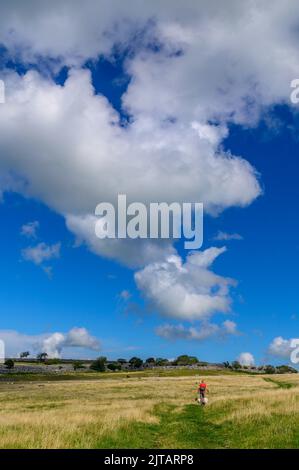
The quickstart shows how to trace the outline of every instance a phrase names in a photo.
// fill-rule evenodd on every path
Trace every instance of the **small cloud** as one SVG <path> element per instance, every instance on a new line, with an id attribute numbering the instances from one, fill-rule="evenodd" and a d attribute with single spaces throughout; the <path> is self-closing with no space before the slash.
<path id="1" fill-rule="evenodd" d="M 29 222 L 26 224 L 22 225 L 21 230 L 21 235 L 26 237 L 29 238 L 33 238 L 33 239 L 37 238 L 37 230 L 39 227 L 39 222 L 37 221 L 32 221 L 34 222 Z"/>
<path id="2" fill-rule="evenodd" d="M 60 242 L 52 245 L 48 245 L 42 242 L 33 247 L 24 248 L 21 253 L 22 257 L 25 261 L 30 261 L 37 265 L 41 265 L 44 261 L 48 261 L 52 259 L 60 257 L 60 252 L 61 244 Z"/>
<path id="3" fill-rule="evenodd" d="M 221 241 L 238 240 L 243 240 L 243 238 L 240 234 L 236 233 L 229 233 L 221 231 L 217 231 L 219 232 L 213 237 L 213 240 L 217 241 Z"/>
<path id="4" fill-rule="evenodd" d="M 140 347 L 134 346 L 128 346 L 123 349 L 125 351 L 133 351 L 141 349 Z"/>
<path id="5" fill-rule="evenodd" d="M 178 339 L 191 340 L 202 341 L 212 337 L 225 337 L 229 335 L 236 335 L 240 334 L 237 329 L 237 326 L 235 322 L 229 320 L 225 320 L 220 326 L 216 324 L 207 322 L 203 322 L 199 328 L 192 327 L 186 328 L 182 324 L 176 325 L 167 324 L 159 326 L 156 330 L 157 335 L 166 339 L 173 340 L 180 340 Z"/>
<path id="6" fill-rule="evenodd" d="M 65 346 L 70 347 L 83 347 L 88 348 L 94 350 L 99 350 L 100 348 L 100 343 L 95 337 L 91 336 L 86 328 L 83 328 L 73 327 L 67 334 L 65 338 Z"/>
<path id="7" fill-rule="evenodd" d="M 45 273 L 48 277 L 50 279 L 52 279 L 53 275 L 53 268 L 50 266 L 43 266 L 42 268 Z"/>
<path id="8" fill-rule="evenodd" d="M 255 363 L 254 356 L 249 352 L 243 352 L 238 356 L 237 361 L 243 366 L 253 366 Z"/>
<path id="9" fill-rule="evenodd" d="M 295 340 L 299 341 L 299 339 L 294 338 L 288 339 L 286 339 L 281 336 L 280 336 L 273 339 L 268 348 L 268 354 L 278 357 L 283 358 L 289 358 L 292 351 L 293 351 L 294 347 L 295 346 L 292 346 L 293 341 Z"/>
<path id="10" fill-rule="evenodd" d="M 128 301 L 131 297 L 132 296 L 129 290 L 122 290 L 119 295 L 120 298 L 125 301 Z"/>
<path id="11" fill-rule="evenodd" d="M 239 334 L 239 332 L 237 330 L 237 324 L 234 322 L 230 320 L 227 320 L 223 322 L 222 327 L 225 333 L 226 332 L 228 334 L 233 334 L 231 335 Z"/>

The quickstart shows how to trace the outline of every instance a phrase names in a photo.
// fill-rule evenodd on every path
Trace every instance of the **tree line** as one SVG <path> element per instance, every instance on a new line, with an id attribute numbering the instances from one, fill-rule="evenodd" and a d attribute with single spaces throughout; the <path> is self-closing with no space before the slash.
<path id="1" fill-rule="evenodd" d="M 208 362 L 201 361 L 195 356 L 191 356 L 184 354 L 172 360 L 159 357 L 156 358 L 150 357 L 144 360 L 136 356 L 134 356 L 128 360 L 123 358 L 118 359 L 110 362 L 105 356 L 101 356 L 92 361 L 89 367 L 92 370 L 102 372 L 107 371 L 105 370 L 116 371 L 127 369 L 136 370 L 144 368 L 171 366 L 190 366 L 194 365 L 203 366 L 209 366 Z M 251 366 L 241 365 L 239 361 L 226 361 L 220 364 L 223 368 L 241 372 L 251 371 L 269 374 L 286 373 L 298 373 L 297 369 L 287 365 L 274 366 L 270 364 L 258 366 Z M 42 352 L 36 355 L 36 361 L 49 365 L 58 365 L 63 363 L 63 359 L 53 358 L 48 358 L 48 354 L 46 352 Z M 83 361 L 76 360 L 72 362 L 74 370 L 85 369 L 87 368 Z M 6 369 L 10 369 L 14 368 L 14 359 L 7 359 L 5 362 Z M 25 351 L 20 354 L 20 358 L 27 358 L 31 355 L 29 351 Z"/>

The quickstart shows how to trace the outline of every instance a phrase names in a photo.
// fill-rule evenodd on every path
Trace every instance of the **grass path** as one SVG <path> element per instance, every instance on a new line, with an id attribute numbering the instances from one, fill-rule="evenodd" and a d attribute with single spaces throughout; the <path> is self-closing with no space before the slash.
<path id="1" fill-rule="evenodd" d="M 275 384 L 278 388 L 287 389 L 289 389 L 296 386 L 296 384 L 294 383 L 279 381 L 275 380 L 271 378 L 264 378 L 264 381 Z"/>
<path id="2" fill-rule="evenodd" d="M 159 422 L 150 424 L 137 422 L 128 424 L 125 424 L 113 433 L 102 437 L 97 446 L 101 448 L 109 448 L 118 447 L 120 442 L 126 448 L 142 447 L 151 448 L 206 448 L 229 447 L 229 443 L 224 442 L 223 430 L 221 425 L 218 425 L 210 421 L 205 409 L 197 405 L 190 404 L 185 406 L 181 412 L 177 412 L 175 406 L 162 404 L 155 407 L 154 413 L 159 418 Z"/>
<path id="3" fill-rule="evenodd" d="M 188 404 L 178 413 L 174 406 L 156 406 L 155 413 L 159 420 L 158 424 L 148 424 L 137 422 L 124 425 L 114 432 L 102 437 L 96 446 L 100 448 L 117 448 L 121 445 L 126 448 L 189 448 L 210 449 L 241 448 L 299 448 L 299 433 L 296 419 L 290 421 L 290 416 L 281 413 L 255 416 L 238 420 L 233 417 L 227 419 L 227 413 L 232 413 L 242 405 L 242 399 L 232 405 L 228 404 L 221 408 L 214 409 L 210 407 L 203 408 L 194 404 Z"/>

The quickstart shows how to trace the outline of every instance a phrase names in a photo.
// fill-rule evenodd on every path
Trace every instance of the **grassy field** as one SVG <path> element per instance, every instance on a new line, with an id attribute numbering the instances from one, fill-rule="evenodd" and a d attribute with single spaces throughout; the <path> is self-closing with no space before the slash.
<path id="1" fill-rule="evenodd" d="M 206 380 L 210 388 L 209 403 L 204 409 L 195 402 L 197 384 L 199 377 L 194 371 L 178 371 L 174 374 L 160 372 L 160 377 L 152 373 L 114 374 L 88 374 L 81 380 L 53 380 L 23 380 L 12 377 L 0 382 L 0 448 L 207 448 L 299 448 L 299 374 L 264 376 L 240 374 L 207 375 Z"/>

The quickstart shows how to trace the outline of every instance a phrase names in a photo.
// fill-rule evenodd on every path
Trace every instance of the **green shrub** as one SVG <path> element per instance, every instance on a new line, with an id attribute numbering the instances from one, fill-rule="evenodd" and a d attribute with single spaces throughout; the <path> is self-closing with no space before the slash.
<path id="1" fill-rule="evenodd" d="M 115 363 L 110 363 L 107 365 L 107 369 L 111 370 L 112 371 L 121 370 L 121 364 Z"/>
<path id="2" fill-rule="evenodd" d="M 10 369 L 14 368 L 14 361 L 11 359 L 7 359 L 4 364 L 5 364 L 6 368 L 9 369 Z"/>
<path id="3" fill-rule="evenodd" d="M 47 358 L 48 354 L 45 352 L 41 352 L 43 353 L 39 353 L 37 356 L 37 360 L 41 362 L 45 362 Z"/>
<path id="4" fill-rule="evenodd" d="M 294 368 L 290 366 L 286 365 L 276 366 L 277 373 L 283 374 L 286 373 L 298 373 L 297 369 Z"/>
<path id="5" fill-rule="evenodd" d="M 129 361 L 131 368 L 136 369 L 140 368 L 143 364 L 143 363 L 142 359 L 141 359 L 137 357 L 132 357 Z"/>
<path id="6" fill-rule="evenodd" d="M 76 370 L 80 369 L 84 369 L 85 367 L 82 362 L 78 361 L 74 361 L 73 364 L 73 369 Z"/>
<path id="7" fill-rule="evenodd" d="M 198 363 L 199 362 L 197 358 L 197 357 L 185 355 L 180 355 L 173 361 L 173 365 L 183 366 L 186 365 L 193 365 Z"/>
<path id="8" fill-rule="evenodd" d="M 90 368 L 92 370 L 100 372 L 104 372 L 105 370 L 105 364 L 107 360 L 107 358 L 105 357 L 99 357 L 91 363 Z"/>
<path id="9" fill-rule="evenodd" d="M 156 366 L 164 366 L 168 364 L 169 364 L 169 363 L 168 359 L 162 358 L 156 358 L 156 362 L 155 360 Z"/>
<path id="10" fill-rule="evenodd" d="M 264 369 L 264 372 L 267 374 L 275 374 L 276 370 L 276 368 L 274 366 L 270 365 L 266 365 Z"/>
<path id="11" fill-rule="evenodd" d="M 241 369 L 242 366 L 241 365 L 239 362 L 240 361 L 233 361 L 231 365 L 232 369 L 237 370 Z"/>

